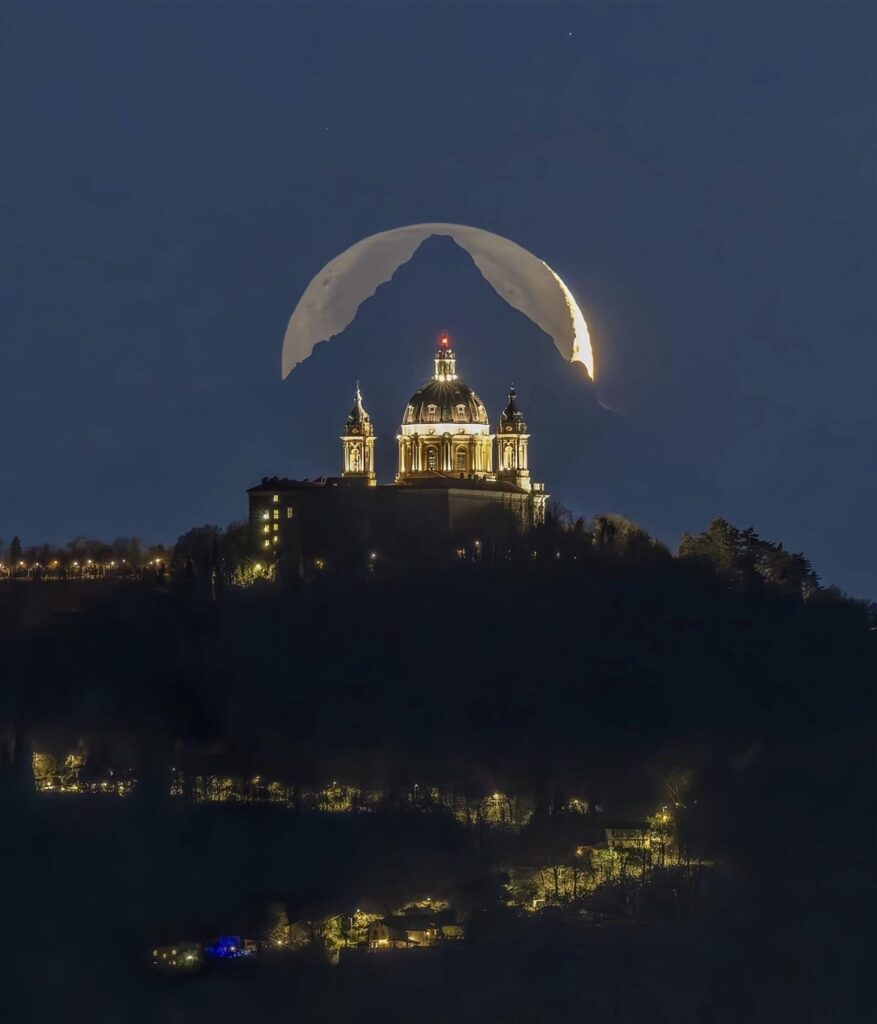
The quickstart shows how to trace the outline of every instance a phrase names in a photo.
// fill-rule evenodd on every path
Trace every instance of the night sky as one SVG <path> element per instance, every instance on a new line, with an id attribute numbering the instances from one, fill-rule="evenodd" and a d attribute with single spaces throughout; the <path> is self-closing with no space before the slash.
<path id="1" fill-rule="evenodd" d="M 0 109 L 2 116 L 0 287 L 0 539 L 64 542 L 79 534 L 171 541 L 192 525 L 243 518 L 246 488 L 266 474 L 314 475 L 339 471 L 339 435 L 357 376 L 380 434 L 381 478 L 391 480 L 394 433 L 408 396 L 431 369 L 432 342 L 443 327 L 456 337 L 461 372 L 497 417 L 506 387 L 514 379 L 532 430 L 533 476 L 576 513 L 617 510 L 672 544 L 718 515 L 807 553 L 824 579 L 860 596 L 877 598 L 877 546 L 874 542 L 877 348 L 877 105 L 877 6 L 773 4 L 510 6 L 179 4 L 5 6 L 0 19 Z M 369 233 L 423 220 L 473 224 L 512 238 L 549 262 L 573 290 L 591 326 L 598 367 L 594 387 L 562 360 L 538 329 L 499 300 L 464 254 L 445 239 L 434 240 L 365 306 L 351 327 L 282 383 L 279 356 L 286 322 L 307 282 L 329 258 Z"/>

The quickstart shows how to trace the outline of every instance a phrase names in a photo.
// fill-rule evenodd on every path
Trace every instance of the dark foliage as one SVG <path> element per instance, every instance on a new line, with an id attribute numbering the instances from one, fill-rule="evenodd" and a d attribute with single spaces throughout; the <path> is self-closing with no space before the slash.
<path id="1" fill-rule="evenodd" d="M 843 1006 L 854 1005 L 862 899 L 873 894 L 873 879 L 854 833 L 875 811 L 868 781 L 874 720 L 875 637 L 872 608 L 819 588 L 806 561 L 721 522 L 685 544 L 676 559 L 623 519 L 573 524 L 559 516 L 518 550 L 496 549 L 439 570 L 380 565 L 374 573 L 317 577 L 299 585 L 216 586 L 234 546 L 220 531 L 194 531 L 178 544 L 174 582 L 53 584 L 8 580 L 2 597 L 17 626 L 3 634 L 4 799 L 9 813 L 34 823 L 28 834 L 54 835 L 45 802 L 26 798 L 21 762 L 30 745 L 61 755 L 84 739 L 93 762 L 129 768 L 142 781 L 125 812 L 91 804 L 87 820 L 47 841 L 41 856 L 70 858 L 69 869 L 127 908 L 120 917 L 103 910 L 93 930 L 123 930 L 129 951 L 164 920 L 208 921 L 221 888 L 241 914 L 278 897 L 295 906 L 315 905 L 359 864 L 379 888 L 380 865 L 430 846 L 443 852 L 428 870 L 459 890 L 483 875 L 483 856 L 435 833 L 424 817 L 386 842 L 365 834 L 310 837 L 311 859 L 296 867 L 271 854 L 295 843 L 290 815 L 166 805 L 168 768 L 273 778 L 306 787 L 336 780 L 395 791 L 420 782 L 482 793 L 496 789 L 530 795 L 544 810 L 562 793 L 576 793 L 619 814 L 641 814 L 669 801 L 676 804 L 684 841 L 740 873 L 737 903 L 700 926 L 712 929 L 701 945 L 691 932 L 668 940 L 705 980 L 679 1019 L 773 1019 L 799 978 L 794 1004 L 830 1007 L 829 989 L 844 985 Z M 639 939 L 621 942 L 603 975 L 588 995 L 563 972 L 580 939 L 551 935 L 541 947 L 558 973 L 543 1019 L 573 1019 L 578 1010 L 616 1020 L 622 959 L 645 956 Z M 688 977 L 677 962 L 654 992 L 637 995 L 641 1014 L 671 1004 Z M 492 971 L 533 949 L 531 936 L 499 952 L 488 943 L 473 961 Z M 102 841 L 105 820 L 127 846 L 124 863 L 102 852 L 91 869 L 85 866 Z M 43 872 L 34 860 L 28 869 L 28 906 L 41 907 Z M 5 851 L 22 875 L 24 831 L 5 838 Z M 513 973 L 500 972 L 516 1001 L 532 998 Z M 316 865 L 329 848 L 342 851 L 329 878 Z M 254 842 L 244 842 L 233 824 L 241 813 L 262 815 L 245 826 Z M 373 1019 L 346 1003 L 337 991 L 338 1011 L 347 1019 Z M 725 1011 L 724 987 L 747 979 Z M 241 879 L 229 888 L 230 857 L 239 859 Z M 457 975 L 475 1000 L 471 965 Z M 198 861 L 180 873 L 173 857 Z M 79 922 L 88 914 L 78 903 L 69 912 Z"/>

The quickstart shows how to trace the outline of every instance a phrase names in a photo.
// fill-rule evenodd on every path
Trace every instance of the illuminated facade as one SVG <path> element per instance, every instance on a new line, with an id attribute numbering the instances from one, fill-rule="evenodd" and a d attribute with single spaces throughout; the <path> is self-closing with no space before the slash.
<path id="1" fill-rule="evenodd" d="M 373 487 L 376 483 L 374 451 L 375 440 L 374 431 L 370 417 L 363 407 L 359 384 L 357 381 L 353 407 L 347 419 L 344 432 L 341 437 L 343 456 L 342 476 L 346 479 L 357 479 Z"/>
<path id="2" fill-rule="evenodd" d="M 544 521 L 547 496 L 543 484 L 531 481 L 528 459 L 529 433 L 513 386 L 494 433 L 484 402 L 457 374 L 457 361 L 448 336 L 442 334 L 435 354 L 433 375 L 412 396 L 404 409 L 397 436 L 397 468 L 393 484 L 377 484 L 375 456 L 376 434 L 357 382 L 353 405 L 341 435 L 341 475 L 306 482 L 271 476 L 249 490 L 251 539 L 256 552 L 267 559 L 284 558 L 290 569 L 299 572 L 379 561 L 382 557 L 440 557 L 442 552 L 483 553 L 488 545 L 506 542 Z"/>
<path id="3" fill-rule="evenodd" d="M 456 372 L 456 358 L 447 335 L 442 335 L 435 358 L 434 376 L 414 393 L 405 410 L 397 439 L 398 451 L 397 483 L 405 483 L 438 476 L 479 477 L 493 480 L 493 448 L 494 436 L 491 432 L 486 408 L 476 393 L 460 380 Z"/>

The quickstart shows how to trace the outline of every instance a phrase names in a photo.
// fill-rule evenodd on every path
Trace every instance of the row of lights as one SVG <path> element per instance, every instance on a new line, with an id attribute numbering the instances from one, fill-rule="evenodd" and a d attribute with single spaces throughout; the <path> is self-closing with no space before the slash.
<path id="1" fill-rule="evenodd" d="M 106 563 L 97 563 L 92 559 L 86 559 L 81 563 L 77 559 L 68 564 L 73 568 L 89 568 L 95 565 L 99 568 L 110 569 L 128 565 L 127 560 L 123 559 L 119 562 L 113 561 Z M 4 563 L 0 563 L 0 568 L 9 571 L 20 568 L 29 569 L 37 569 L 41 568 L 56 569 L 62 567 L 62 563 L 56 559 L 46 565 L 36 562 L 29 566 L 23 561 L 6 566 Z M 152 559 L 147 562 L 146 566 L 158 568 L 165 564 L 163 559 Z"/>

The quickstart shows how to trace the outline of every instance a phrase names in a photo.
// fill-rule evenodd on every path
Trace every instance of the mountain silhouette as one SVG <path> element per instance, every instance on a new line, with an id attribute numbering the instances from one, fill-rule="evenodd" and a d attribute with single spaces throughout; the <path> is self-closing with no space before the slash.
<path id="1" fill-rule="evenodd" d="M 446 237 L 432 237 L 361 308 L 353 323 L 333 340 L 319 345 L 282 385 L 282 396 L 264 446 L 264 463 L 255 472 L 308 477 L 339 472 L 340 460 L 339 434 L 350 405 L 355 381 L 359 381 L 377 432 L 377 465 L 379 482 L 391 482 L 395 474 L 396 434 L 408 398 L 432 371 L 432 360 L 439 332 L 449 331 L 457 355 L 459 375 L 484 399 L 493 427 L 506 402 L 509 385 L 514 383 L 531 432 L 530 462 L 534 480 L 544 481 L 553 497 L 579 515 L 616 510 L 668 535 L 683 529 L 670 480 L 679 486 L 680 466 L 635 417 L 618 415 L 600 405 L 597 388 L 580 365 L 563 360 L 547 334 L 496 295 L 467 254 Z"/>

